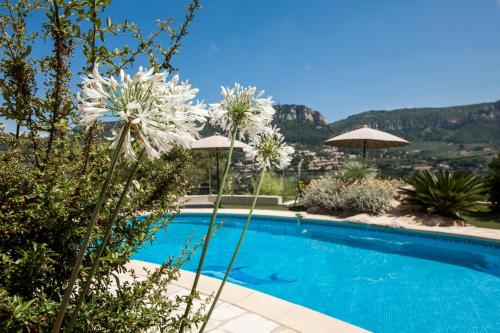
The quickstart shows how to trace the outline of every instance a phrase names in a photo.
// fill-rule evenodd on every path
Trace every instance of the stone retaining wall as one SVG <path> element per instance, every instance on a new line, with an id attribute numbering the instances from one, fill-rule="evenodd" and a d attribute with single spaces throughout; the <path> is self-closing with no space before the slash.
<path id="1" fill-rule="evenodd" d="M 221 199 L 221 205 L 228 204 L 251 205 L 254 197 L 253 195 L 223 195 Z M 210 202 L 215 202 L 216 196 L 214 195 L 191 195 L 183 198 L 183 202 L 186 203 L 192 204 Z M 282 196 L 259 196 L 257 202 L 258 205 L 282 205 Z"/>

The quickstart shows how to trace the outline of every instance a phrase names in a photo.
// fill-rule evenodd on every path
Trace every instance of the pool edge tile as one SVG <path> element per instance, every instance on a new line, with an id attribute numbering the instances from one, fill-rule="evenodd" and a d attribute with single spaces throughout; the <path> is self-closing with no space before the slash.
<path id="1" fill-rule="evenodd" d="M 220 300 L 239 307 L 251 313 L 256 314 L 274 322 L 277 324 L 298 332 L 307 333 L 365 333 L 370 331 L 365 330 L 354 325 L 310 309 L 281 299 L 261 292 L 227 282 L 223 292 L 220 297 Z M 197 290 L 202 294 L 207 295 L 213 294 L 218 288 L 220 284 L 220 280 L 208 276 L 202 275 L 199 281 Z M 159 267 L 160 265 L 143 261 L 135 260 L 130 260 L 126 266 L 129 270 L 133 269 L 137 275 L 144 276 L 147 269 L 151 271 Z M 195 274 L 188 271 L 180 270 L 180 276 L 178 280 L 172 282 L 173 285 L 185 288 L 189 290 L 191 289 Z"/>

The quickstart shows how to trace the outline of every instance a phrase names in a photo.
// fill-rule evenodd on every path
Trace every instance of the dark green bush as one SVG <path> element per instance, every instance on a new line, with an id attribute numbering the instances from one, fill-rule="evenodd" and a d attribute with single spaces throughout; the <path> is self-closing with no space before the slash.
<path id="1" fill-rule="evenodd" d="M 414 172 L 412 176 L 404 179 L 411 187 L 400 188 L 400 193 L 405 196 L 404 201 L 405 203 L 417 206 L 428 212 L 458 218 L 461 212 L 468 211 L 472 212 L 485 210 L 486 206 L 480 202 L 486 200 L 487 187 L 481 178 L 476 176 L 472 173 L 464 172 L 450 172 L 446 170 L 441 170 L 435 173 L 428 170 Z"/>
<path id="2" fill-rule="evenodd" d="M 102 170 L 108 163 L 108 153 L 101 143 L 94 143 L 89 173 L 81 174 L 84 159 L 75 152 L 79 146 L 78 137 L 59 140 L 52 162 L 43 171 L 30 167 L 23 150 L 9 144 L 9 151 L 0 155 L 0 205 L 2 209 L 0 224 L 0 331 L 45 331 L 50 329 L 75 258 L 79 245 L 104 177 Z M 168 331 L 178 326 L 178 319 L 170 314 L 183 303 L 186 299 L 170 300 L 158 296 L 159 290 L 166 291 L 170 281 L 178 276 L 178 266 L 189 259 L 190 252 L 186 251 L 182 257 L 168 259 L 160 270 L 162 274 L 152 274 L 144 281 L 136 281 L 119 286 L 119 293 L 112 293 L 109 289 L 115 275 L 122 272 L 131 255 L 148 242 L 153 241 L 155 232 L 166 227 L 169 221 L 166 216 L 175 212 L 175 202 L 187 187 L 186 174 L 190 159 L 183 150 L 160 161 L 143 163 L 137 178 L 138 184 L 127 198 L 113 233 L 112 239 L 103 258 L 86 303 L 82 309 L 77 331 L 89 331 L 91 327 L 100 327 L 99 331 L 139 331 L 154 327 L 162 328 Z M 93 259 L 98 243 L 121 189 L 122 177 L 118 177 L 109 199 L 100 216 L 92 243 L 83 264 L 84 270 L 89 267 Z M 153 212 L 145 218 L 137 218 L 137 212 L 148 210 Z M 199 320 L 201 316 L 195 315 L 194 320 Z M 165 253 L 166 258 L 175 254 Z M 70 304 L 69 313 L 73 310 Z M 157 312 L 148 309 L 155 308 Z"/>

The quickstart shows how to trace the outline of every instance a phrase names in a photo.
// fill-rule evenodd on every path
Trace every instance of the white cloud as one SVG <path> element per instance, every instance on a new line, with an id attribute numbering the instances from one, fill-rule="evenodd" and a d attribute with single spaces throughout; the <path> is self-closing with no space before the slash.
<path id="1" fill-rule="evenodd" d="M 215 55 L 220 49 L 216 43 L 215 42 L 211 42 L 210 47 L 209 45 L 208 55 L 211 56 Z"/>

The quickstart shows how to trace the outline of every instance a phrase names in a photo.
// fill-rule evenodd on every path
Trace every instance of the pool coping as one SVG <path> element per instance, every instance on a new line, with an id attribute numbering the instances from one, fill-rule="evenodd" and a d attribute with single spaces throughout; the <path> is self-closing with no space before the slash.
<path id="1" fill-rule="evenodd" d="M 369 331 L 349 323 L 321 313 L 300 305 L 251 289 L 228 282 L 220 296 L 220 300 L 232 304 L 252 313 L 256 314 L 292 330 L 303 333 L 365 333 Z M 201 294 L 208 295 L 214 294 L 218 289 L 221 281 L 214 278 L 202 275 L 199 281 L 197 289 Z M 127 265 L 129 269 L 133 269 L 137 276 L 143 276 L 147 274 L 147 270 L 151 271 L 159 267 L 160 265 L 148 262 L 136 260 L 130 260 Z M 195 275 L 195 273 L 183 270 L 180 270 L 180 278 L 170 283 L 173 285 L 190 290 L 192 286 Z"/>
<path id="2" fill-rule="evenodd" d="M 268 216 L 286 218 L 299 218 L 308 222 L 312 221 L 319 224 L 326 223 L 334 223 L 338 225 L 349 224 L 379 227 L 389 230 L 400 230 L 423 235 L 438 235 L 453 238 L 463 238 L 494 243 L 496 246 L 500 246 L 500 230 L 483 228 L 472 226 L 430 226 L 420 225 L 399 221 L 397 217 L 386 218 L 381 218 L 378 216 L 370 216 L 366 214 L 361 215 L 362 219 L 354 217 L 341 218 L 329 215 L 311 214 L 303 212 L 280 211 L 255 209 L 253 215 L 258 216 Z M 183 208 L 179 213 L 194 214 L 212 214 L 212 208 Z M 249 209 L 228 209 L 220 208 L 218 214 L 239 215 L 243 215 L 248 214 Z"/>

